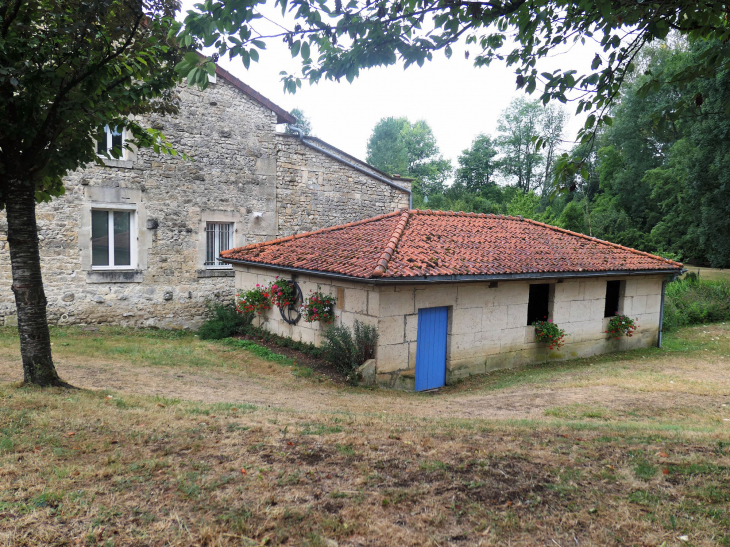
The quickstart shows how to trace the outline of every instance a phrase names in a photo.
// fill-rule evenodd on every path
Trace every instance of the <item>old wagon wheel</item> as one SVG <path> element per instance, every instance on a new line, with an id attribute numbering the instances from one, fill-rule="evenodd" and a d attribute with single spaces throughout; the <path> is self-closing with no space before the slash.
<path id="1" fill-rule="evenodd" d="M 282 317 L 288 324 L 295 325 L 299 320 L 301 316 L 300 309 L 303 303 L 303 298 L 301 290 L 298 284 L 294 281 L 286 281 L 293 286 L 295 293 L 295 297 L 293 302 L 291 302 L 286 306 L 279 307 L 280 313 Z"/>

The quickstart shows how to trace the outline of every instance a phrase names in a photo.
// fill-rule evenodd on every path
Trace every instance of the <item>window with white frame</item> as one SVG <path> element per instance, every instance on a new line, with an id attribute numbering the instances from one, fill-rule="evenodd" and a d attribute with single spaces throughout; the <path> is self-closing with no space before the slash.
<path id="1" fill-rule="evenodd" d="M 234 223 L 210 222 L 206 222 L 206 255 L 205 264 L 206 268 L 231 268 L 231 265 L 220 262 L 219 257 L 220 253 L 231 248 L 233 243 Z"/>
<path id="2" fill-rule="evenodd" d="M 92 269 L 133 269 L 136 264 L 136 222 L 134 210 L 91 209 L 92 223 L 91 237 L 92 263 Z"/>
<path id="3" fill-rule="evenodd" d="M 123 128 L 119 127 L 110 128 L 109 126 L 105 126 L 100 129 L 97 139 L 97 154 L 99 155 L 113 157 L 111 154 L 111 150 L 115 148 L 119 150 L 121 160 L 125 158 L 125 150 L 124 145 L 125 141 Z"/>

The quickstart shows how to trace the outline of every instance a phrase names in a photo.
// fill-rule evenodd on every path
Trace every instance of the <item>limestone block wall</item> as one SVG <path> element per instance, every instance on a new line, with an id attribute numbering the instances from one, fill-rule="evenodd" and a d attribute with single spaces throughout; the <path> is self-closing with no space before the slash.
<path id="1" fill-rule="evenodd" d="M 652 346 L 656 344 L 659 329 L 662 276 L 625 277 L 618 311 L 637 320 L 639 328 L 632 338 L 610 339 L 605 332 L 609 319 L 604 317 L 607 278 L 552 280 L 550 316 L 567 334 L 564 347 L 552 351 L 535 339 L 534 327 L 527 325 L 529 281 L 460 283 L 423 285 L 381 285 L 335 280 L 321 276 L 294 276 L 305 296 L 315 290 L 337 296 L 336 323 L 352 327 L 356 319 L 377 326 L 379 336 L 376 357 L 377 378 L 380 385 L 408 389 L 414 388 L 419 309 L 444 306 L 449 308 L 447 343 L 447 382 L 471 375 L 530 363 L 584 357 L 608 352 Z M 273 309 L 255 323 L 271 332 L 298 340 L 321 345 L 323 325 L 301 321 L 295 326 L 288 325 L 281 317 L 277 309 Z M 280 273 L 272 269 L 236 265 L 236 288 L 244 290 L 279 278 L 292 279 L 292 275 Z"/>
<path id="2" fill-rule="evenodd" d="M 609 339 L 605 332 L 609 319 L 604 317 L 606 278 L 567 279 L 563 282 L 553 281 L 550 318 L 567 332 L 564 346 L 559 350 L 551 351 L 536 341 L 533 327 L 527 325 L 529 281 L 500 282 L 493 287 L 488 283 L 472 283 L 378 287 L 380 308 L 378 327 L 380 335 L 377 356 L 378 382 L 392 386 L 412 388 L 415 372 L 418 320 L 418 309 L 445 306 L 449 307 L 449 321 L 447 340 L 447 381 L 496 369 L 549 360 L 561 360 L 620 350 L 653 346 L 657 341 L 663 276 L 625 277 L 619 311 L 637 320 L 640 328 L 632 338 Z"/>
<path id="3" fill-rule="evenodd" d="M 316 229 L 392 211 L 407 204 L 407 195 L 334 161 L 327 162 L 309 153 L 303 161 L 285 142 L 293 142 L 276 133 L 276 114 L 220 78 L 204 91 L 182 85 L 177 91 L 181 107 L 177 116 L 139 119 L 144 124 L 162 130 L 178 151 L 186 153 L 192 161 L 156 154 L 151 150 L 139 150 L 120 160 L 106 160 L 106 166 L 90 165 L 71 174 L 65 178 L 66 195 L 38 207 L 38 224 L 49 320 L 53 324 L 111 324 L 140 327 L 146 326 L 196 328 L 206 316 L 207 301 L 230 301 L 234 294 L 233 272 L 205 269 L 205 225 L 212 221 L 235 223 L 234 247 L 306 230 Z M 136 212 L 137 258 L 135 269 L 105 273 L 92 269 L 90 263 L 90 210 L 101 205 L 130 207 Z M 16 321 L 7 238 L 7 225 L 0 215 L 0 324 L 13 325 Z M 287 173 L 302 173 L 302 166 L 311 165 L 323 186 L 312 186 L 312 175 L 294 193 L 280 180 Z M 351 198 L 361 184 L 360 199 Z"/>
<path id="4" fill-rule="evenodd" d="M 305 298 L 317 291 L 327 295 L 334 295 L 337 300 L 334 324 L 353 327 L 355 320 L 374 326 L 378 326 L 378 310 L 379 302 L 377 289 L 372 284 L 349 282 L 319 276 L 293 275 L 265 268 L 234 265 L 236 291 L 243 291 L 253 288 L 258 284 L 265 285 L 278 280 L 296 280 Z M 275 307 L 255 319 L 254 324 L 272 333 L 319 346 L 322 342 L 322 334 L 329 325 L 324 325 L 319 322 L 307 323 L 303 318 L 295 325 L 291 325 L 282 319 L 279 309 Z"/>
<path id="5" fill-rule="evenodd" d="M 409 207 L 409 195 L 301 143 L 295 135 L 277 134 L 277 200 L 279 204 L 279 237 L 317 229 L 322 227 L 342 224 Z M 366 169 L 373 169 L 318 140 L 317 146 L 324 148 Z M 396 179 L 398 185 L 410 190 L 410 182 Z"/>
<path id="6" fill-rule="evenodd" d="M 152 150 L 141 150 L 121 160 L 106 161 L 106 166 L 92 165 L 71 174 L 65 178 L 66 195 L 38 207 L 39 235 L 49 320 L 53 323 L 108 323 L 132 326 L 185 327 L 198 325 L 204 317 L 206 300 L 230 298 L 233 294 L 232 272 L 205 272 L 199 249 L 204 244 L 204 228 L 206 220 L 234 220 L 236 228 L 234 240 L 237 245 L 268 239 L 276 235 L 275 144 L 276 115 L 220 78 L 205 91 L 181 86 L 178 90 L 180 113 L 173 117 L 152 116 L 140 121 L 162 130 L 179 151 L 187 153 L 193 161 L 155 154 Z M 90 264 L 90 208 L 102 203 L 113 208 L 117 204 L 135 207 L 137 219 L 137 268 L 118 273 L 92 271 Z M 7 224 L 1 219 L 2 247 L 0 254 L 0 314 L 7 325 L 14 322 L 15 312 L 6 239 Z"/>

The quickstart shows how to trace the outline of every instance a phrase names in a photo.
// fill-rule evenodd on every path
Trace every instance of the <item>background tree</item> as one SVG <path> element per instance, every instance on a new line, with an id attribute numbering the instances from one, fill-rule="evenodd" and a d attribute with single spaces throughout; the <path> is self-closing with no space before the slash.
<path id="1" fill-rule="evenodd" d="M 98 160 L 93 136 L 104 126 L 125 128 L 135 137 L 129 142 L 138 146 L 152 146 L 158 151 L 173 152 L 159 132 L 141 127 L 130 115 L 148 112 L 171 113 L 176 111 L 175 96 L 169 91 L 180 78 L 173 68 L 181 58 L 179 51 L 166 42 L 176 4 L 172 1 L 102 0 L 15 0 L 1 2 L 0 11 L 0 205 L 7 212 L 8 240 L 17 313 L 24 381 L 40 385 L 64 385 L 53 366 L 46 312 L 46 300 L 42 281 L 35 211 L 36 202 L 49 200 L 64 193 L 62 176 L 84 165 Z M 200 61 L 197 53 L 187 53 L 190 64 Z M 122 151 L 118 149 L 111 153 L 117 158 Z"/>
<path id="2" fill-rule="evenodd" d="M 499 133 L 496 140 L 496 146 L 500 154 L 499 169 L 502 176 L 505 180 L 514 184 L 526 194 L 541 184 L 540 170 L 543 159 L 533 138 L 538 136 L 541 126 L 542 108 L 539 103 L 527 101 L 521 97 L 512 101 L 507 109 L 503 112 L 498 121 L 498 129 Z"/>
<path id="3" fill-rule="evenodd" d="M 290 113 L 296 118 L 296 122 L 294 125 L 301 130 L 304 136 L 308 136 L 312 135 L 312 128 L 311 121 L 305 114 L 302 110 L 298 108 L 293 108 Z M 291 134 L 296 134 L 296 132 L 291 129 L 291 124 L 288 124 L 286 128 L 286 133 Z"/>
<path id="4" fill-rule="evenodd" d="M 455 185 L 462 185 L 467 192 L 479 194 L 496 185 L 495 174 L 498 164 L 495 158 L 498 152 L 490 135 L 481 134 L 474 139 L 470 148 L 463 151 L 458 160 L 459 166 L 456 171 Z"/>
<path id="5" fill-rule="evenodd" d="M 727 23 L 727 3 L 723 0 L 671 0 L 660 2 L 627 2 L 618 0 L 523 0 L 504 2 L 478 3 L 469 1 L 413 0 L 404 3 L 398 0 L 369 1 L 277 0 L 283 15 L 288 9 L 294 20 L 287 29 L 287 21 L 281 21 L 273 33 L 260 32 L 253 24 L 261 17 L 255 8 L 265 0 L 206 0 L 188 14 L 178 33 L 184 45 L 214 46 L 221 55 L 240 56 L 245 65 L 256 59 L 267 38 L 285 39 L 295 57 L 300 55 L 303 65 L 301 78 L 287 73 L 283 78 L 286 90 L 295 91 L 304 77 L 314 83 L 322 78 L 353 81 L 361 69 L 403 62 L 406 67 L 431 60 L 435 51 L 443 50 L 448 58 L 454 43 L 464 39 L 477 67 L 502 59 L 517 72 L 516 86 L 530 94 L 540 88 L 540 100 L 545 104 L 552 100 L 567 102 L 573 91 L 577 105 L 576 112 L 590 112 L 580 136 L 589 142 L 595 139 L 595 129 L 612 121 L 609 110 L 627 77 L 633 73 L 638 55 L 644 46 L 666 37 L 671 29 L 688 37 L 714 41 L 712 53 L 696 59 L 696 64 L 675 75 L 674 84 L 683 85 L 714 74 L 726 66 L 730 57 L 730 27 Z M 583 43 L 596 40 L 602 48 L 586 71 L 580 74 L 573 66 L 549 72 L 538 73 L 538 60 L 569 44 Z M 639 91 L 646 94 L 667 79 L 659 72 L 652 72 Z M 685 96 L 677 98 L 667 116 L 678 117 L 692 102 Z M 581 165 L 571 165 L 567 156 L 559 168 L 580 170 Z"/>
<path id="6" fill-rule="evenodd" d="M 367 162 L 390 175 L 398 174 L 415 179 L 414 194 L 425 196 L 443 191 L 444 185 L 452 170 L 450 161 L 445 159 L 441 155 L 431 128 L 423 119 L 412 124 L 407 118 L 396 118 L 390 117 L 381 119 L 374 128 L 367 145 Z"/>

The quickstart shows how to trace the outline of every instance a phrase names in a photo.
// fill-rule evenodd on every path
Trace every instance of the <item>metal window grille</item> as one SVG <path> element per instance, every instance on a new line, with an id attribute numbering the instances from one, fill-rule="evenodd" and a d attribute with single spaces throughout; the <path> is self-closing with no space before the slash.
<path id="1" fill-rule="evenodd" d="M 231 248 L 233 239 L 233 223 L 220 223 L 208 222 L 206 225 L 206 255 L 205 266 L 208 268 L 230 268 L 230 265 L 220 262 L 218 258 L 221 252 Z"/>

